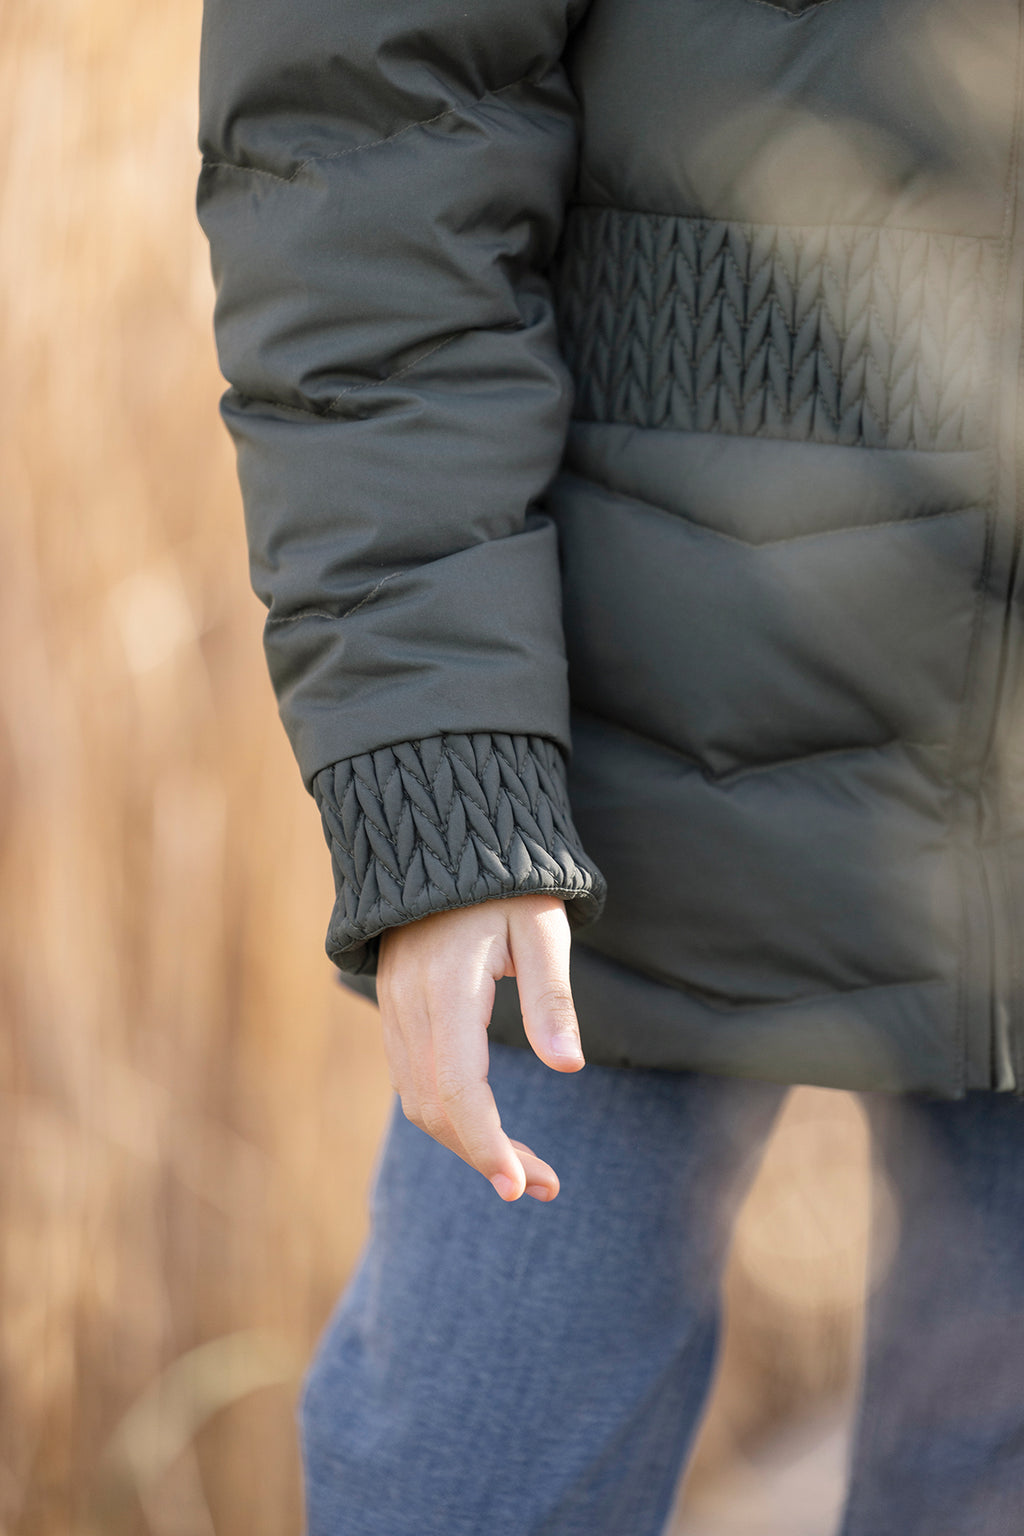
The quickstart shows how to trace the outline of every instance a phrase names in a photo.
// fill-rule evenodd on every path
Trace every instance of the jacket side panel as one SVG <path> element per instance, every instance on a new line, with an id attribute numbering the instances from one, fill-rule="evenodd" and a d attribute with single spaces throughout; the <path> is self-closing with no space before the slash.
<path id="1" fill-rule="evenodd" d="M 978 842 L 984 857 L 987 894 L 993 914 L 992 938 L 995 979 L 993 1043 L 993 1076 L 996 1087 L 1024 1092 L 1024 664 L 1022 541 L 1024 537 L 1024 508 L 1021 501 L 1024 446 L 1024 218 L 1024 46 L 1019 46 L 1014 163 L 1008 187 L 1005 213 L 1009 250 L 1008 270 L 999 324 L 1000 348 L 998 359 L 999 517 L 992 558 L 992 584 L 1004 599 L 999 647 L 1000 664 L 990 705 L 991 715 L 984 766 L 983 791 L 978 804 Z M 1024 4 L 1020 14 L 1024 33 Z"/>
<path id="2" fill-rule="evenodd" d="M 570 784 L 577 824 L 610 883 L 606 915 L 577 941 L 581 970 L 636 979 L 637 1010 L 617 1025 L 593 1018 L 606 1052 L 802 1080 L 956 1093 L 992 1081 L 993 932 L 978 813 L 999 676 L 1012 522 L 997 428 L 1019 23 L 1016 1 L 840 0 L 795 16 L 746 0 L 681 0 L 669 10 L 648 0 L 596 0 L 570 60 L 584 115 L 580 179 L 555 272 L 562 346 L 577 379 L 576 413 L 564 469 L 548 496 L 561 541 L 575 749 Z M 659 1025 L 641 1022 L 653 988 L 664 996 Z"/>

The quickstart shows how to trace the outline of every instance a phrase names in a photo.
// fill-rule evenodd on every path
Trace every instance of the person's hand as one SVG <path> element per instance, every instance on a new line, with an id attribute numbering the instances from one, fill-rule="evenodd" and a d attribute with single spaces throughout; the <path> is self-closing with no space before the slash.
<path id="1" fill-rule="evenodd" d="M 572 1073 L 585 1065 L 569 983 L 570 929 L 562 899 L 536 893 L 498 899 L 434 915 L 385 931 L 381 940 L 377 979 L 377 992 L 391 1081 L 407 1118 L 482 1173 L 505 1201 L 517 1200 L 524 1192 L 542 1201 L 553 1199 L 560 1189 L 555 1171 L 529 1148 L 505 1135 L 488 1081 L 488 1029 L 498 977 L 516 976 L 525 1031 L 536 1056 L 555 1070 Z"/>

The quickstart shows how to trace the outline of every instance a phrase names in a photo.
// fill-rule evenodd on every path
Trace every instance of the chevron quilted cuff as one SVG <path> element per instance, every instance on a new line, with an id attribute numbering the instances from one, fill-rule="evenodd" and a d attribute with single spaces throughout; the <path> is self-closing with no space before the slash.
<path id="1" fill-rule="evenodd" d="M 314 778 L 313 789 L 332 856 L 337 897 L 327 936 L 327 954 L 340 969 L 351 974 L 374 974 L 381 932 L 434 913 L 511 895 L 542 892 L 564 897 L 570 922 L 576 928 L 597 919 L 605 900 L 605 879 L 584 853 L 571 819 L 562 754 L 556 743 L 539 736 L 478 733 L 444 735 L 383 748 L 324 767 Z"/>

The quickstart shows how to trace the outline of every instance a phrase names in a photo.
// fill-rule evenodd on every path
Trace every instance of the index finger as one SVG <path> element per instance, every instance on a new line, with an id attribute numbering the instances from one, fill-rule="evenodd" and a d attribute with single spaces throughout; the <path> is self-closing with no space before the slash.
<path id="1" fill-rule="evenodd" d="M 525 1174 L 520 1159 L 504 1131 L 488 1079 L 489 1055 L 486 1028 L 494 998 L 494 978 L 482 976 L 467 990 L 464 973 L 458 994 L 445 999 L 429 998 L 428 1007 L 438 1101 L 465 1150 L 466 1159 L 490 1181 L 508 1179 L 508 1186 L 495 1185 L 504 1198 L 519 1198 L 525 1187 Z"/>

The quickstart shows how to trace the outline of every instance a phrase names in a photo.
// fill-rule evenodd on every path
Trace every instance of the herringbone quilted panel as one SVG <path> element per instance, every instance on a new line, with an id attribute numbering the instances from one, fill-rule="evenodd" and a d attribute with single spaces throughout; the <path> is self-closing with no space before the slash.
<path id="1" fill-rule="evenodd" d="M 323 768 L 312 783 L 333 860 L 337 899 L 327 938 L 328 955 L 342 970 L 359 974 L 375 970 L 377 946 L 373 941 L 383 930 L 438 912 L 515 894 L 546 892 L 566 898 L 570 919 L 576 927 L 597 917 L 604 901 L 604 879 L 582 850 L 572 822 L 560 749 L 550 740 L 533 736 L 478 733 L 470 735 L 450 734 L 384 748 Z"/>
<path id="2" fill-rule="evenodd" d="M 991 417 L 994 313 L 1000 251 L 993 242 L 974 238 L 847 226 L 800 228 L 743 224 L 586 207 L 571 210 L 554 275 L 562 349 L 576 380 L 578 419 L 889 448 L 964 449 L 983 444 Z"/>

